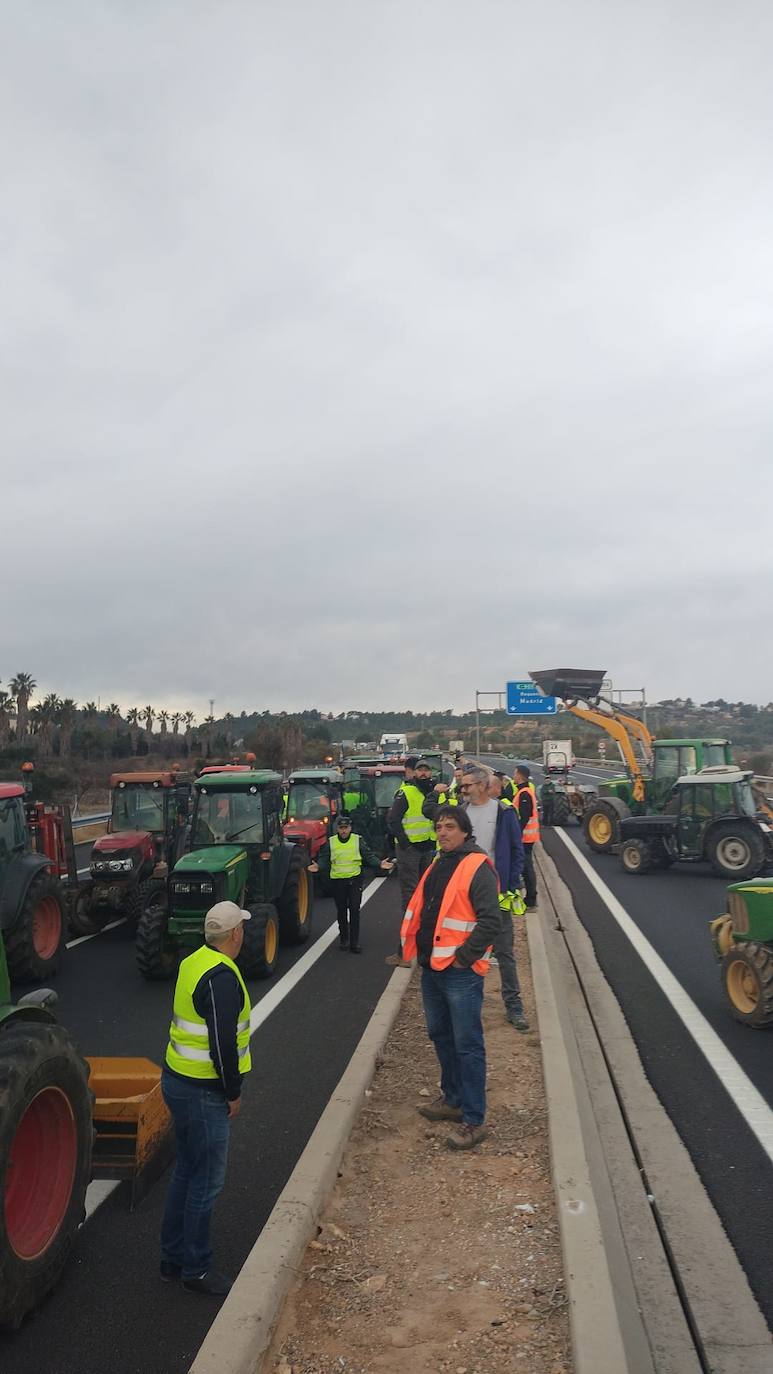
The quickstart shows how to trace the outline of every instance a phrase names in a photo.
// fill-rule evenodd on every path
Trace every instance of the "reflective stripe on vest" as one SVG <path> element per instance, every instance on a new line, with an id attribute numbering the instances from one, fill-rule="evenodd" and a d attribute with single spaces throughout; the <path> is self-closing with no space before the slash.
<path id="1" fill-rule="evenodd" d="M 403 783 L 398 790 L 406 797 L 407 805 L 406 812 L 402 819 L 402 824 L 406 835 L 411 843 L 417 843 L 435 839 L 435 832 L 433 824 L 423 813 L 422 809 L 425 800 L 425 796 L 420 789 L 411 783 Z"/>
<path id="2" fill-rule="evenodd" d="M 430 964 L 433 969 L 442 969 L 449 966 L 477 924 L 477 918 L 469 894 L 470 885 L 475 874 L 482 864 L 490 862 L 484 854 L 468 854 L 458 863 L 445 889 L 433 936 L 433 945 Z M 424 889 L 428 874 L 433 870 L 431 866 L 422 876 L 403 919 L 401 937 L 404 959 L 416 957 L 418 934 L 424 902 Z M 470 965 L 475 972 L 484 975 L 489 969 L 490 945 L 483 956 Z M 465 939 L 458 938 L 461 933 Z"/>
<path id="3" fill-rule="evenodd" d="M 206 1022 L 197 1012 L 193 1000 L 194 993 L 203 976 L 221 964 L 231 969 L 236 976 L 243 995 L 242 1009 L 237 1026 L 238 1065 L 240 1073 L 245 1074 L 251 1069 L 250 1042 L 250 999 L 240 971 L 232 960 L 212 947 L 204 945 L 181 962 L 175 989 L 173 1011 L 165 1060 L 168 1066 L 181 1075 L 197 1079 L 218 1079 L 218 1074 L 210 1053 L 208 1032 Z"/>
<path id="4" fill-rule="evenodd" d="M 362 861 L 360 851 L 360 836 L 352 833 L 347 842 L 343 843 L 337 835 L 331 836 L 330 843 L 331 862 L 330 875 L 331 879 L 346 879 L 357 876 L 362 872 Z"/>
<path id="5" fill-rule="evenodd" d="M 526 825 L 522 827 L 522 839 L 525 844 L 536 843 L 540 838 L 540 830 L 536 792 L 532 784 L 527 784 L 518 788 L 515 797 L 514 804 L 518 809 L 518 803 L 521 792 L 528 791 L 532 799 L 532 813 Z M 518 814 L 520 820 L 520 811 Z"/>

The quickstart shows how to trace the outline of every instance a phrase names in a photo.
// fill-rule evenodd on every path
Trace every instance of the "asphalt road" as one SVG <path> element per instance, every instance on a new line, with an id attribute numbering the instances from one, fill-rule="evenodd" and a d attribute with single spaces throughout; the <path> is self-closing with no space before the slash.
<path id="1" fill-rule="evenodd" d="M 575 845 L 628 913 L 768 1105 L 773 1108 L 773 1042 L 769 1032 L 753 1031 L 737 1023 L 728 1011 L 708 931 L 708 921 L 726 910 L 726 883 L 703 865 L 675 865 L 670 871 L 633 876 L 623 873 L 617 855 L 597 855 L 586 846 L 580 827 L 571 824 L 562 832 L 572 843 L 568 848 L 555 830 L 543 829 L 542 841 L 572 893 L 576 909 L 591 938 L 600 965 L 620 1003 L 638 1049 L 647 1076 L 685 1144 L 736 1251 L 769 1326 L 773 1327 L 773 1166 L 738 1105 L 722 1083 L 644 961 L 611 914 L 606 903 L 574 858 Z M 608 772 L 586 768 L 573 770 L 582 782 L 610 776 Z M 486 758 L 495 767 L 513 769 L 512 761 Z M 532 764 L 535 782 L 541 781 L 542 769 Z"/>
<path id="2" fill-rule="evenodd" d="M 397 879 L 382 881 L 362 910 L 362 956 L 340 952 L 335 940 L 257 1030 L 252 1040 L 253 1070 L 246 1088 L 242 1113 L 233 1126 L 227 1183 L 216 1207 L 214 1230 L 217 1266 L 234 1275 L 241 1267 L 341 1076 L 391 974 L 383 959 L 395 949 L 400 913 Z M 58 1287 L 16 1333 L 0 1333 L 0 1366 L 4 1374 L 26 1374 L 35 1369 L 55 1374 L 185 1374 L 218 1309 L 218 1301 L 187 1293 L 177 1285 L 163 1285 L 158 1279 L 158 1239 L 165 1189 L 162 1179 L 134 1213 L 128 1211 L 124 1185 L 112 1193 L 84 1225 L 73 1256 Z M 57 982 L 60 1018 L 73 1032 L 84 1054 L 141 1055 L 162 1062 L 171 1008 L 172 984 L 144 982 L 135 969 L 133 941 L 125 924 L 67 950 Z M 311 944 L 281 951 L 275 978 L 250 983 L 253 1005 L 274 988 L 334 920 L 332 901 L 316 902 Z"/>

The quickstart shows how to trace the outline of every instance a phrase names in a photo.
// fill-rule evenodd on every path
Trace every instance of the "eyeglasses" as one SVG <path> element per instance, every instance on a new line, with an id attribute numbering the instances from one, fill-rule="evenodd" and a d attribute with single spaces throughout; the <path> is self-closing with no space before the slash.
<path id="1" fill-rule="evenodd" d="M 471 790 L 476 784 L 458 784 L 458 790 L 463 791 Z"/>

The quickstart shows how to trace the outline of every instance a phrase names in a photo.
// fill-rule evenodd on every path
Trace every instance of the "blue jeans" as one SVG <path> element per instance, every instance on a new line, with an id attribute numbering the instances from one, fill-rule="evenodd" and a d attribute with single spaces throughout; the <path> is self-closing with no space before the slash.
<path id="1" fill-rule="evenodd" d="M 214 1203 L 224 1184 L 226 1169 L 230 1128 L 227 1106 L 223 1095 L 196 1082 L 173 1075 L 164 1069 L 161 1082 L 163 1098 L 173 1118 L 177 1151 L 176 1160 L 166 1199 L 161 1235 L 162 1259 L 181 1266 L 184 1279 L 202 1276 L 211 1268 L 210 1222 Z"/>
<path id="2" fill-rule="evenodd" d="M 421 989 L 428 1034 L 434 1045 L 441 1069 L 441 1089 L 444 1100 L 451 1106 L 461 1107 L 464 1123 L 477 1126 L 484 1122 L 486 1110 L 486 1056 L 481 1015 L 484 979 L 471 969 L 451 967 L 441 970 L 421 968 Z"/>

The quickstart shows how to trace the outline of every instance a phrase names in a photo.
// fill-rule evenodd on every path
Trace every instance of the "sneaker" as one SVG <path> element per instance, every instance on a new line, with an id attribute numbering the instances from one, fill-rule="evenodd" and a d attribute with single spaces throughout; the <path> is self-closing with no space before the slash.
<path id="1" fill-rule="evenodd" d="M 431 1102 L 418 1108 L 418 1112 L 426 1119 L 430 1121 L 440 1121 L 447 1120 L 461 1122 L 462 1118 L 462 1107 L 454 1106 L 446 1102 L 444 1098 L 440 1096 Z"/>
<path id="2" fill-rule="evenodd" d="M 173 1262 L 162 1259 L 160 1263 L 160 1276 L 162 1281 L 167 1282 L 173 1282 L 181 1279 L 182 1270 L 182 1266 Z"/>
<path id="3" fill-rule="evenodd" d="M 403 959 L 401 955 L 393 954 L 386 957 L 385 961 L 386 965 L 393 967 L 398 967 L 407 968 L 411 967 L 411 962 Z"/>
<path id="4" fill-rule="evenodd" d="M 507 1013 L 507 1021 L 516 1029 L 521 1032 L 528 1032 L 530 1029 L 530 1025 L 523 1012 L 511 1012 Z"/>
<path id="5" fill-rule="evenodd" d="M 487 1137 L 485 1125 L 473 1125 L 462 1122 L 451 1131 L 446 1140 L 446 1145 L 453 1150 L 470 1150 Z"/>
<path id="6" fill-rule="evenodd" d="M 362 952 L 360 944 L 349 944 L 349 951 L 354 954 L 359 954 Z"/>
<path id="7" fill-rule="evenodd" d="M 348 936 L 339 936 L 339 950 L 346 951 L 349 947 L 349 943 Z"/>
<path id="8" fill-rule="evenodd" d="M 535 901 L 532 903 L 525 902 L 525 911 L 532 911 L 537 909 L 537 902 Z"/>
<path id="9" fill-rule="evenodd" d="M 198 1277 L 183 1279 L 183 1288 L 189 1292 L 200 1293 L 215 1296 L 225 1296 L 231 1291 L 232 1281 L 225 1276 L 215 1271 L 209 1271 Z"/>

